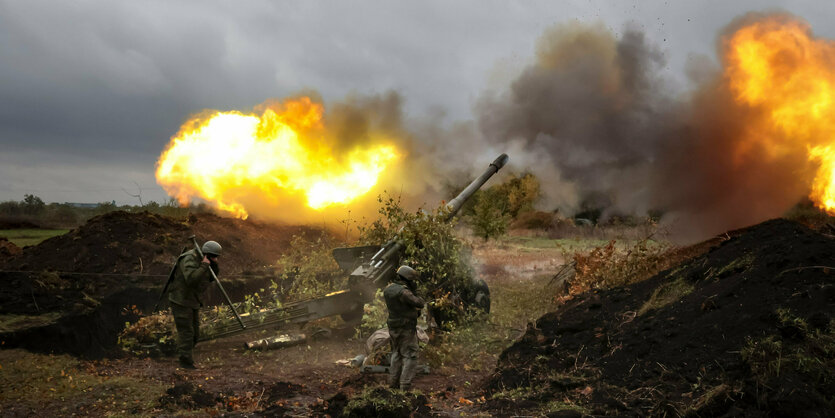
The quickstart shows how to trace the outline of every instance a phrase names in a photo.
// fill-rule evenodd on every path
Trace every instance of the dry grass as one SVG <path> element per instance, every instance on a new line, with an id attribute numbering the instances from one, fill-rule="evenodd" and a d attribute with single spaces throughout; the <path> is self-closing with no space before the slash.
<path id="1" fill-rule="evenodd" d="M 594 248 L 587 252 L 581 251 L 575 252 L 573 256 L 573 263 L 574 277 L 569 280 L 569 294 L 579 294 L 594 289 L 602 289 L 628 285 L 645 280 L 681 261 L 675 257 L 670 256 L 675 250 L 667 243 L 651 241 L 646 239 L 635 242 L 632 246 L 619 250 L 614 239 L 605 245 Z"/>
<path id="2" fill-rule="evenodd" d="M 659 286 L 652 294 L 649 300 L 643 304 L 637 313 L 640 316 L 650 311 L 659 309 L 681 299 L 685 296 L 693 291 L 694 286 L 682 278 L 677 279 Z"/>

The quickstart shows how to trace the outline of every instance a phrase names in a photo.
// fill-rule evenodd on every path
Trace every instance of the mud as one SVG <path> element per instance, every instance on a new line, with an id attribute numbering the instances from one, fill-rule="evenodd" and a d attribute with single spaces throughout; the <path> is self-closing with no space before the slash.
<path id="1" fill-rule="evenodd" d="M 347 405 L 349 400 L 348 396 L 343 392 L 341 391 L 326 399 L 322 403 L 311 408 L 310 412 L 312 416 L 330 416 L 335 417 L 339 416 Z"/>
<path id="2" fill-rule="evenodd" d="M 0 339 L 4 347 L 12 348 L 18 347 L 41 353 L 67 353 L 86 358 L 99 358 L 105 356 L 118 356 L 123 355 L 117 346 L 117 338 L 126 322 L 135 322 L 139 317 L 139 310 L 131 308 L 137 300 L 147 300 L 155 295 L 155 291 L 134 287 L 129 287 L 110 295 L 102 301 L 97 301 L 90 298 L 80 298 L 80 302 L 67 311 L 52 313 L 60 316 L 50 316 L 50 312 L 28 318 L 32 326 L 23 323 L 15 329 L 0 333 Z M 40 316 L 51 317 L 50 321 L 44 324 L 36 320 Z"/>
<path id="3" fill-rule="evenodd" d="M 214 406 L 220 400 L 208 392 L 190 382 L 186 382 L 177 384 L 171 388 L 167 389 L 165 395 L 159 399 L 159 403 L 162 408 L 174 411 L 184 409 L 197 409 Z"/>
<path id="4" fill-rule="evenodd" d="M 811 381 L 807 376 L 792 376 L 789 371 L 767 381 L 768 388 L 762 387 L 762 380 L 756 380 L 750 364 L 740 355 L 745 345 L 774 335 L 786 350 L 793 350 L 804 336 L 778 318 L 781 309 L 828 333 L 835 315 L 835 271 L 812 266 L 835 266 L 835 239 L 787 220 L 773 220 L 742 230 L 729 232 L 711 241 L 707 252 L 646 281 L 629 287 L 585 294 L 530 324 L 524 336 L 501 354 L 496 370 L 483 386 L 495 401 L 487 403 L 487 410 L 499 414 L 532 407 L 530 401 L 541 407 L 549 399 L 568 397 L 593 414 L 637 416 L 694 413 L 698 415 L 749 414 L 778 411 L 787 416 L 824 416 L 834 408 L 832 383 Z M 666 303 L 649 310 L 645 304 L 654 297 L 658 300 L 672 289 L 686 289 Z M 835 376 L 835 364 L 831 353 L 822 355 L 825 374 Z M 514 389 L 525 395 L 510 402 L 499 393 Z"/>

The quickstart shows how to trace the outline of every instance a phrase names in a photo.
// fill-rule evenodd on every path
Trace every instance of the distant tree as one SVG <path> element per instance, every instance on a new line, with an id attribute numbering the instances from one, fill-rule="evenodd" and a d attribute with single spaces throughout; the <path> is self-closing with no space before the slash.
<path id="1" fill-rule="evenodd" d="M 94 209 L 94 213 L 99 215 L 108 213 L 119 209 L 114 200 L 110 202 L 100 202 L 98 206 Z"/>
<path id="2" fill-rule="evenodd" d="M 514 220 L 522 213 L 534 210 L 534 204 L 541 198 L 541 187 L 538 179 L 533 173 L 524 173 L 520 175 L 512 174 L 503 182 L 493 185 L 476 193 L 477 194 L 487 192 L 493 193 L 491 200 L 501 208 L 502 214 L 510 216 Z M 462 191 L 470 183 L 467 181 L 460 184 L 447 182 L 443 187 L 446 194 L 452 198 Z M 464 218 L 473 216 L 477 199 L 474 195 L 460 210 L 459 215 Z"/>
<path id="3" fill-rule="evenodd" d="M 474 196 L 475 202 L 472 215 L 468 217 L 468 222 L 476 235 L 482 237 L 485 241 L 503 235 L 506 231 L 511 217 L 506 211 L 506 201 L 498 188 L 491 188 L 480 192 Z"/>
<path id="4" fill-rule="evenodd" d="M 169 198 L 161 207 L 161 213 L 165 216 L 180 218 L 187 217 L 189 212 L 189 206 L 182 207 L 178 201 L 174 198 Z"/>
<path id="5" fill-rule="evenodd" d="M 51 222 L 63 226 L 74 226 L 78 221 L 78 215 L 75 209 L 67 204 L 50 204 L 50 213 L 48 217 Z"/>
<path id="6" fill-rule="evenodd" d="M 150 212 L 155 213 L 159 212 L 160 206 L 157 202 L 152 200 L 146 203 L 142 206 L 142 209 Z"/>
<path id="7" fill-rule="evenodd" d="M 16 201 L 7 201 L 3 202 L 0 202 L 0 215 L 11 216 L 16 216 L 22 214 L 21 204 Z"/>
<path id="8" fill-rule="evenodd" d="M 533 210 L 533 206 L 541 196 L 540 183 L 536 176 L 530 173 L 525 173 L 518 177 L 514 175 L 509 179 L 496 187 L 501 189 L 507 201 L 507 208 L 506 212 L 514 219 L 521 213 Z"/>
<path id="9" fill-rule="evenodd" d="M 21 203 L 21 208 L 24 213 L 30 215 L 38 215 L 43 213 L 46 206 L 42 199 L 38 197 L 31 194 L 25 194 L 24 199 Z"/>

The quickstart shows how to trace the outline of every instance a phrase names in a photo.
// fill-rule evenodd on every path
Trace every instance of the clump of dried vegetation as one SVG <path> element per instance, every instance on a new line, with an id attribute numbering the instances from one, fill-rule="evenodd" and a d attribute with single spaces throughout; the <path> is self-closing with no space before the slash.
<path id="1" fill-rule="evenodd" d="M 578 251 L 568 257 L 572 260 L 557 274 L 558 278 L 566 279 L 569 295 L 577 295 L 591 290 L 605 289 L 633 284 L 649 278 L 660 272 L 673 266 L 681 261 L 675 256 L 671 245 L 644 238 L 629 246 L 619 250 L 616 245 L 617 241 L 613 239 L 604 245 L 596 247 L 586 251 Z"/>

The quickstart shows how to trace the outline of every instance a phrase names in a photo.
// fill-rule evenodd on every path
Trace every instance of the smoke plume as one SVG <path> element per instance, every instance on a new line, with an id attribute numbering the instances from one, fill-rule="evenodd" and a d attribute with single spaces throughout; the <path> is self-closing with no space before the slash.
<path id="1" fill-rule="evenodd" d="M 764 109 L 740 104 L 733 96 L 730 81 L 721 67 L 706 72 L 704 62 L 693 61 L 691 72 L 700 75 L 689 97 L 674 97 L 660 73 L 665 61 L 659 49 L 651 45 L 639 30 L 627 27 L 619 39 L 604 27 L 573 24 L 550 28 L 538 41 L 536 59 L 500 94 L 485 94 L 477 103 L 478 129 L 487 142 L 513 147 L 524 143 L 523 159 L 537 156 L 523 164 L 545 181 L 544 191 L 550 198 L 550 203 L 569 212 L 581 210 L 584 203 L 606 201 L 608 213 L 642 214 L 653 208 L 664 211 L 681 239 L 695 239 L 781 215 L 808 193 L 814 166 L 809 163 L 805 146 L 788 146 L 775 153 L 772 141 L 760 141 L 749 131 L 753 123 L 763 118 Z M 723 68 L 727 67 L 727 38 L 739 28 L 758 20 L 792 21 L 791 17 L 776 15 L 750 15 L 732 23 L 720 37 L 719 50 Z M 761 131 L 760 136 L 775 135 L 769 131 Z"/>
<path id="2" fill-rule="evenodd" d="M 831 86 L 824 93 L 833 95 L 835 50 L 830 43 L 814 40 L 807 25 L 793 17 L 779 14 L 762 15 L 750 14 L 730 24 L 716 42 L 720 65 L 694 58 L 686 72 L 691 78 L 691 91 L 681 96 L 663 76 L 664 55 L 638 28 L 626 26 L 620 36 L 601 25 L 565 24 L 548 29 L 537 42 L 535 57 L 512 81 L 495 90 L 486 90 L 475 104 L 475 121 L 448 121 L 440 114 L 420 118 L 404 116 L 403 98 L 393 91 L 378 95 L 354 94 L 326 106 L 315 91 L 299 94 L 325 110 L 321 128 L 298 127 L 309 149 L 323 150 L 335 164 L 350 165 L 346 158 L 355 150 L 393 143 L 401 159 L 387 166 L 372 189 L 348 204 L 313 210 L 294 194 L 265 199 L 261 183 L 255 183 L 241 195 L 247 211 L 260 218 L 299 222 L 331 222 L 341 219 L 373 218 L 380 193 L 399 196 L 408 207 L 433 206 L 447 198 L 443 185 L 459 185 L 481 171 L 498 153 L 507 152 L 512 160 L 506 171 L 530 171 L 539 177 L 545 195 L 540 208 L 571 214 L 590 208 L 605 208 L 603 216 L 647 214 L 651 210 L 661 210 L 681 239 L 692 240 L 777 217 L 809 193 L 812 180 L 823 176 L 809 150 L 814 145 L 826 152 L 835 132 L 832 112 L 808 112 L 808 97 L 796 97 L 795 91 L 813 91 L 818 86 Z M 773 37 L 786 38 L 789 42 L 764 44 L 773 79 L 757 80 L 768 89 L 783 82 L 779 95 L 762 94 L 740 101 L 741 92 L 750 95 L 751 87 L 739 87 L 750 81 L 740 76 L 739 48 L 734 45 L 742 28 L 754 42 L 771 42 Z M 255 109 L 285 111 L 285 102 L 268 102 Z M 811 75 L 824 77 L 809 82 Z"/>

